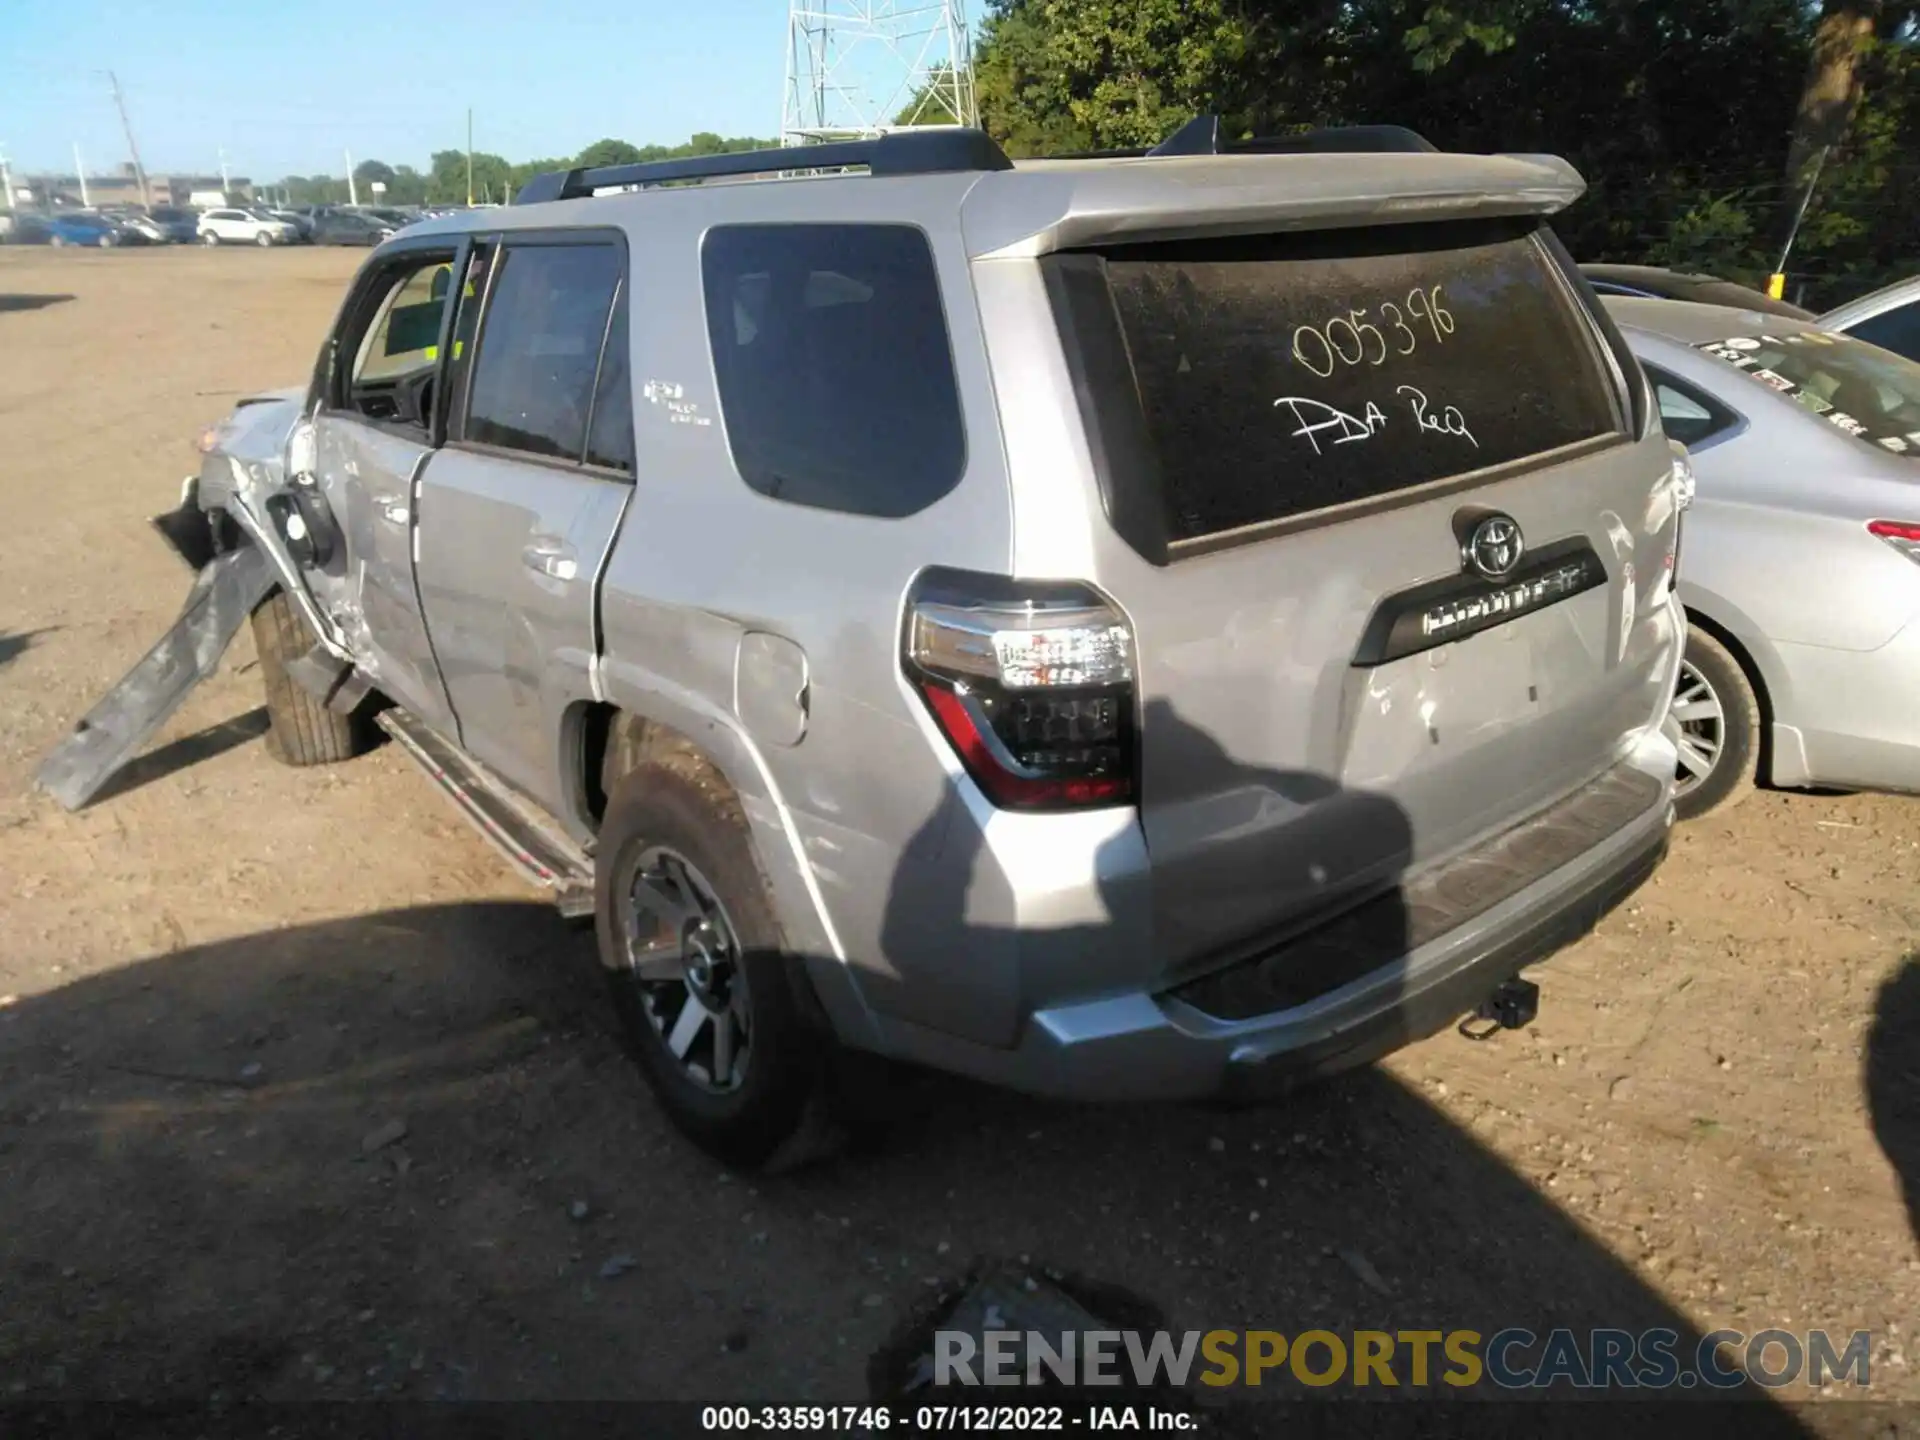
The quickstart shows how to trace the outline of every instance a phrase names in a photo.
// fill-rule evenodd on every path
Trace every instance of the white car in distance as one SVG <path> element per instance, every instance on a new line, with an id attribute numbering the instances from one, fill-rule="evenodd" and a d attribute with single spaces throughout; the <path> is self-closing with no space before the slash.
<path id="1" fill-rule="evenodd" d="M 285 222 L 260 217 L 236 208 L 216 208 L 202 214 L 197 227 L 200 240 L 210 246 L 228 243 L 252 244 L 263 246 L 290 244 L 298 237 L 295 227 Z"/>

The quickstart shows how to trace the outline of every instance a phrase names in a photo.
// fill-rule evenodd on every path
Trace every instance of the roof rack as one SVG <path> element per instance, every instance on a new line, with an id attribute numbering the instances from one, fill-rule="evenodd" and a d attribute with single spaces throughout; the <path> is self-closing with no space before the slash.
<path id="1" fill-rule="evenodd" d="M 1153 147 L 1083 152 L 1048 158 L 1075 159 L 1133 158 L 1233 154 L 1373 153 L 1437 153 L 1437 147 L 1412 129 L 1391 125 L 1370 125 L 1322 128 L 1290 136 L 1258 137 L 1240 142 L 1222 139 L 1220 116 L 1202 115 L 1190 120 Z"/>
<path id="2" fill-rule="evenodd" d="M 1011 169 L 1012 163 L 1001 148 L 981 129 L 953 126 L 898 131 L 869 138 L 657 161 L 543 172 L 522 186 L 512 201 L 516 205 L 585 197 L 601 189 L 647 186 L 718 178 L 861 167 L 877 177 Z"/>

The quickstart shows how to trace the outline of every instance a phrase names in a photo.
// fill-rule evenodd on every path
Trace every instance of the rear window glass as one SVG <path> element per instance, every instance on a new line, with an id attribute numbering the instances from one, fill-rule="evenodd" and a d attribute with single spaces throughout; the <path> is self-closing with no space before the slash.
<path id="1" fill-rule="evenodd" d="M 1107 276 L 1164 485 L 1167 536 L 1178 542 L 1366 499 L 1538 455 L 1619 431 L 1614 389 L 1588 329 L 1550 258 L 1529 232 L 1506 227 L 1431 227 L 1158 244 L 1105 251 Z"/>
<path id="2" fill-rule="evenodd" d="M 1920 360 L 1920 300 L 1879 313 L 1848 328 L 1847 332 L 1857 338 L 1886 349 L 1912 360 Z"/>
<path id="3" fill-rule="evenodd" d="M 1920 366 L 1893 353 L 1843 335 L 1808 329 L 1779 335 L 1738 336 L 1699 347 L 1745 373 L 1751 380 L 1786 396 L 1849 435 L 1897 454 L 1920 453 Z"/>
<path id="4" fill-rule="evenodd" d="M 578 460 L 584 451 L 602 347 L 621 270 L 621 252 L 612 244 L 508 245 L 500 257 L 468 382 L 469 399 L 464 435 L 467 440 L 555 458 Z"/>
<path id="5" fill-rule="evenodd" d="M 717 227 L 707 235 L 702 254 L 707 321 L 726 436 L 737 469 L 748 485 L 768 496 L 808 506 L 894 519 L 917 512 L 952 491 L 965 465 L 964 431 L 946 321 L 932 255 L 924 233 L 908 226 L 820 224 Z"/>

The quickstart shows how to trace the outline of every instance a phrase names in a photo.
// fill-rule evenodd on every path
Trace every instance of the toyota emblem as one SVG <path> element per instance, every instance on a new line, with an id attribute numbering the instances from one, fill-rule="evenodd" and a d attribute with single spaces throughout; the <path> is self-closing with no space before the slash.
<path id="1" fill-rule="evenodd" d="M 1462 547 L 1462 557 L 1465 567 L 1490 580 L 1504 579 L 1517 568 L 1524 552 L 1524 540 L 1517 522 L 1507 515 L 1496 513 L 1482 517 L 1472 526 Z"/>

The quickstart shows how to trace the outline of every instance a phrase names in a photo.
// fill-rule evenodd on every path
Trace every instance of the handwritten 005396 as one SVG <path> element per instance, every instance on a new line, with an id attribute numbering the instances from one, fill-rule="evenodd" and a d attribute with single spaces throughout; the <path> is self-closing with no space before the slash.
<path id="1" fill-rule="evenodd" d="M 1409 320 L 1423 320 L 1436 345 L 1455 332 L 1452 313 L 1441 304 L 1441 285 L 1425 290 L 1416 287 L 1408 292 L 1404 304 L 1384 300 L 1377 307 L 1348 309 L 1345 315 L 1335 315 L 1320 325 L 1299 325 L 1292 336 L 1292 357 L 1319 378 L 1328 378 L 1341 366 L 1383 366 L 1392 354 L 1409 357 L 1419 348 L 1420 332 Z M 1384 330 L 1369 318 L 1375 308 L 1389 329 Z"/>

